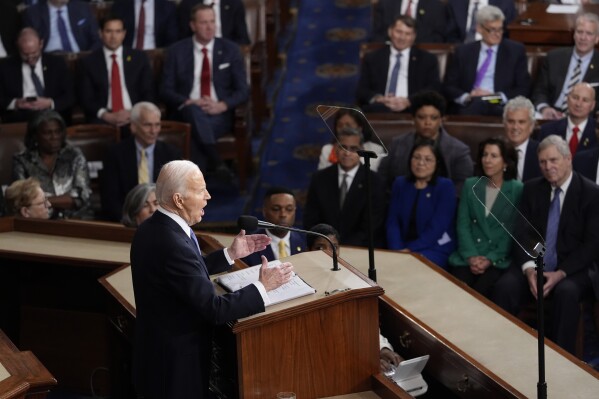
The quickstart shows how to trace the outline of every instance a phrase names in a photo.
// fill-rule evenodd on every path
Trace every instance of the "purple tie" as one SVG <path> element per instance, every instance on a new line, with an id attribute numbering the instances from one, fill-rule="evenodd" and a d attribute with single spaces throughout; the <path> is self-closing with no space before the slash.
<path id="1" fill-rule="evenodd" d="M 544 258 L 545 266 L 545 271 L 555 271 L 558 265 L 557 258 L 557 247 L 556 249 L 559 222 L 560 216 L 560 197 L 561 189 L 557 186 L 554 190 L 554 197 L 551 202 L 548 214 L 548 219 L 547 224 L 545 241 L 546 251 Z"/>
<path id="2" fill-rule="evenodd" d="M 58 9 L 60 10 L 57 10 L 57 22 L 58 30 L 63 50 L 67 52 L 72 52 L 72 48 L 69 40 L 67 31 L 66 24 L 62 16 L 62 10 Z"/>
<path id="3" fill-rule="evenodd" d="M 490 64 L 492 58 L 493 50 L 490 48 L 486 49 L 487 55 L 483 63 L 478 71 L 477 70 L 476 79 L 473 88 L 474 89 L 479 88 L 482 81 L 487 71 Z"/>

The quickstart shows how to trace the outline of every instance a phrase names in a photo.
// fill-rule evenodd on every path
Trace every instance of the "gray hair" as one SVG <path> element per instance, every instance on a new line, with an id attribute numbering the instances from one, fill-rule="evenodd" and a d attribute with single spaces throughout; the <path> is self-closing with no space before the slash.
<path id="1" fill-rule="evenodd" d="M 499 21 L 497 20 L 505 21 L 505 16 L 501 9 L 495 6 L 489 5 L 479 9 L 476 15 L 476 19 L 478 26 L 489 22 Z"/>
<path id="2" fill-rule="evenodd" d="M 143 208 L 150 194 L 156 191 L 156 185 L 152 183 L 143 183 L 136 186 L 127 193 L 122 210 L 122 216 L 121 223 L 128 227 L 137 227 L 137 223 L 136 218 Z"/>
<path id="3" fill-rule="evenodd" d="M 504 108 L 503 115 L 503 121 L 506 121 L 507 113 L 521 109 L 527 110 L 529 115 L 529 119 L 533 124 L 536 122 L 535 113 L 535 108 L 533 104 L 530 100 L 523 96 L 518 96 L 508 101 Z"/>
<path id="4" fill-rule="evenodd" d="M 201 172 L 198 166 L 193 162 L 186 160 L 176 160 L 167 163 L 161 169 L 156 182 L 156 195 L 159 205 L 164 206 L 164 205 L 171 206 L 173 202 L 173 196 L 175 193 L 179 193 L 185 196 L 187 192 L 187 178 L 193 173 L 197 171 Z"/>
<path id="5" fill-rule="evenodd" d="M 579 15 L 576 19 L 575 24 L 574 26 L 577 27 L 579 23 L 583 22 L 584 21 L 589 22 L 595 24 L 595 34 L 599 33 L 599 17 L 595 13 L 587 12 L 588 13 L 583 13 Z"/>
<path id="6" fill-rule="evenodd" d="M 132 108 L 130 118 L 132 122 L 139 122 L 141 115 L 142 111 L 146 111 L 156 113 L 161 118 L 161 112 L 159 108 L 153 103 L 149 102 L 137 102 Z"/>
<path id="7" fill-rule="evenodd" d="M 567 157 L 571 156 L 571 153 L 568 144 L 565 139 L 560 136 L 556 135 L 550 135 L 543 139 L 540 143 L 537 150 L 537 154 L 551 146 L 555 146 L 558 151 L 562 156 Z"/>

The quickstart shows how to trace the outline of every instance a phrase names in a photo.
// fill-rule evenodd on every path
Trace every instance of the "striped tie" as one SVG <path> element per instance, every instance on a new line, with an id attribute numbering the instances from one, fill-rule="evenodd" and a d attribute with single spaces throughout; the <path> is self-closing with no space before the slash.
<path id="1" fill-rule="evenodd" d="M 148 159 L 147 161 L 146 151 L 141 149 L 140 154 L 140 161 L 138 167 L 138 182 L 139 184 L 148 183 L 150 182 L 149 176 Z"/>
<path id="2" fill-rule="evenodd" d="M 561 107 L 562 111 L 565 112 L 567 111 L 567 99 L 569 94 L 573 87 L 581 81 L 581 59 L 577 57 L 577 63 L 574 69 L 566 87 L 566 94 L 564 97 Z"/>

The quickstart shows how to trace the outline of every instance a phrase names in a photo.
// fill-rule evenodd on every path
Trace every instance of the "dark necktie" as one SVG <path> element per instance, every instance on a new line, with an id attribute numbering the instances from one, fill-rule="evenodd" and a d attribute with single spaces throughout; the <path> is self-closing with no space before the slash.
<path id="1" fill-rule="evenodd" d="M 111 92 L 112 108 L 112 112 L 116 112 L 120 111 L 124 108 L 122 96 L 121 84 L 119 68 L 118 64 L 116 60 L 116 53 L 111 55 L 112 60 L 111 77 Z"/>
<path id="2" fill-rule="evenodd" d="M 391 94 L 391 95 L 395 96 L 397 87 L 398 77 L 399 72 L 401 63 L 400 58 L 401 60 L 401 53 L 396 54 L 396 60 L 392 71 L 389 83 L 388 90 L 387 94 Z"/>
<path id="3" fill-rule="evenodd" d="M 485 59 L 483 63 L 477 72 L 475 82 L 474 84 L 473 89 L 479 88 L 490 65 L 492 57 L 493 51 L 490 47 L 486 51 L 487 54 Z"/>
<path id="4" fill-rule="evenodd" d="M 576 152 L 578 144 L 579 144 L 578 134 L 580 130 L 577 126 L 574 126 L 572 130 L 572 136 L 569 142 L 569 146 L 570 150 L 572 156 L 574 156 Z"/>
<path id="5" fill-rule="evenodd" d="M 35 67 L 34 65 L 30 65 L 31 71 L 31 78 L 35 87 L 36 92 L 38 96 L 43 97 L 44 95 L 44 88 L 41 82 L 41 81 L 35 72 Z"/>
<path id="6" fill-rule="evenodd" d="M 408 4 L 405 11 L 405 15 L 411 17 L 412 17 L 412 0 L 409 0 Z"/>
<path id="7" fill-rule="evenodd" d="M 201 250 L 199 244 L 199 243 L 195 234 L 192 228 L 190 226 L 190 237 L 195 244 L 195 246 L 198 251 L 201 257 Z"/>
<path id="8" fill-rule="evenodd" d="M 554 190 L 554 196 L 550 204 L 547 222 L 546 237 L 545 239 L 546 251 L 544 258 L 545 266 L 545 271 L 555 271 L 557 268 L 557 253 L 556 249 L 558 229 L 560 216 L 560 197 L 561 189 L 557 186 Z"/>
<path id="9" fill-rule="evenodd" d="M 466 43 L 474 41 L 476 36 L 476 27 L 477 23 L 476 19 L 476 15 L 478 11 L 478 5 L 479 5 L 478 1 L 475 1 L 471 16 L 470 22 L 470 26 L 466 35 L 465 41 Z"/>
<path id="10" fill-rule="evenodd" d="M 136 41 L 136 48 L 140 50 L 143 50 L 144 46 L 145 24 L 145 1 L 147 0 L 142 0 L 141 2 L 139 16 L 138 21 L 138 25 Z"/>
<path id="11" fill-rule="evenodd" d="M 340 187 L 340 209 L 344 207 L 343 206 L 347 193 L 348 189 L 347 179 L 348 175 L 347 173 L 343 173 L 342 177 L 342 181 Z"/>
<path id="12" fill-rule="evenodd" d="M 202 48 L 203 59 L 202 64 L 200 80 L 200 97 L 210 97 L 210 89 L 211 81 L 210 68 L 210 64 L 208 59 L 207 50 L 206 48 Z"/>
<path id="13" fill-rule="evenodd" d="M 62 10 L 58 9 L 57 12 L 57 22 L 58 30 L 62 46 L 62 49 L 66 52 L 72 52 L 72 48 L 69 40 L 65 21 L 62 15 Z"/>

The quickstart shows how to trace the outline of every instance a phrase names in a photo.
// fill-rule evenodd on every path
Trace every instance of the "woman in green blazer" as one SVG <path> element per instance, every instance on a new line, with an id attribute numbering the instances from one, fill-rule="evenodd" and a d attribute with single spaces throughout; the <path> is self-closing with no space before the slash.
<path id="1" fill-rule="evenodd" d="M 515 215 L 508 201 L 516 207 L 521 197 L 523 185 L 517 179 L 517 154 L 514 148 L 501 137 L 486 139 L 479 144 L 477 168 L 480 177 L 471 177 L 466 180 L 463 187 L 458 208 L 457 226 L 458 248 L 449 258 L 452 273 L 480 293 L 488 297 L 496 281 L 511 263 L 512 238 L 503 228 L 496 218 L 506 222 Z"/>

